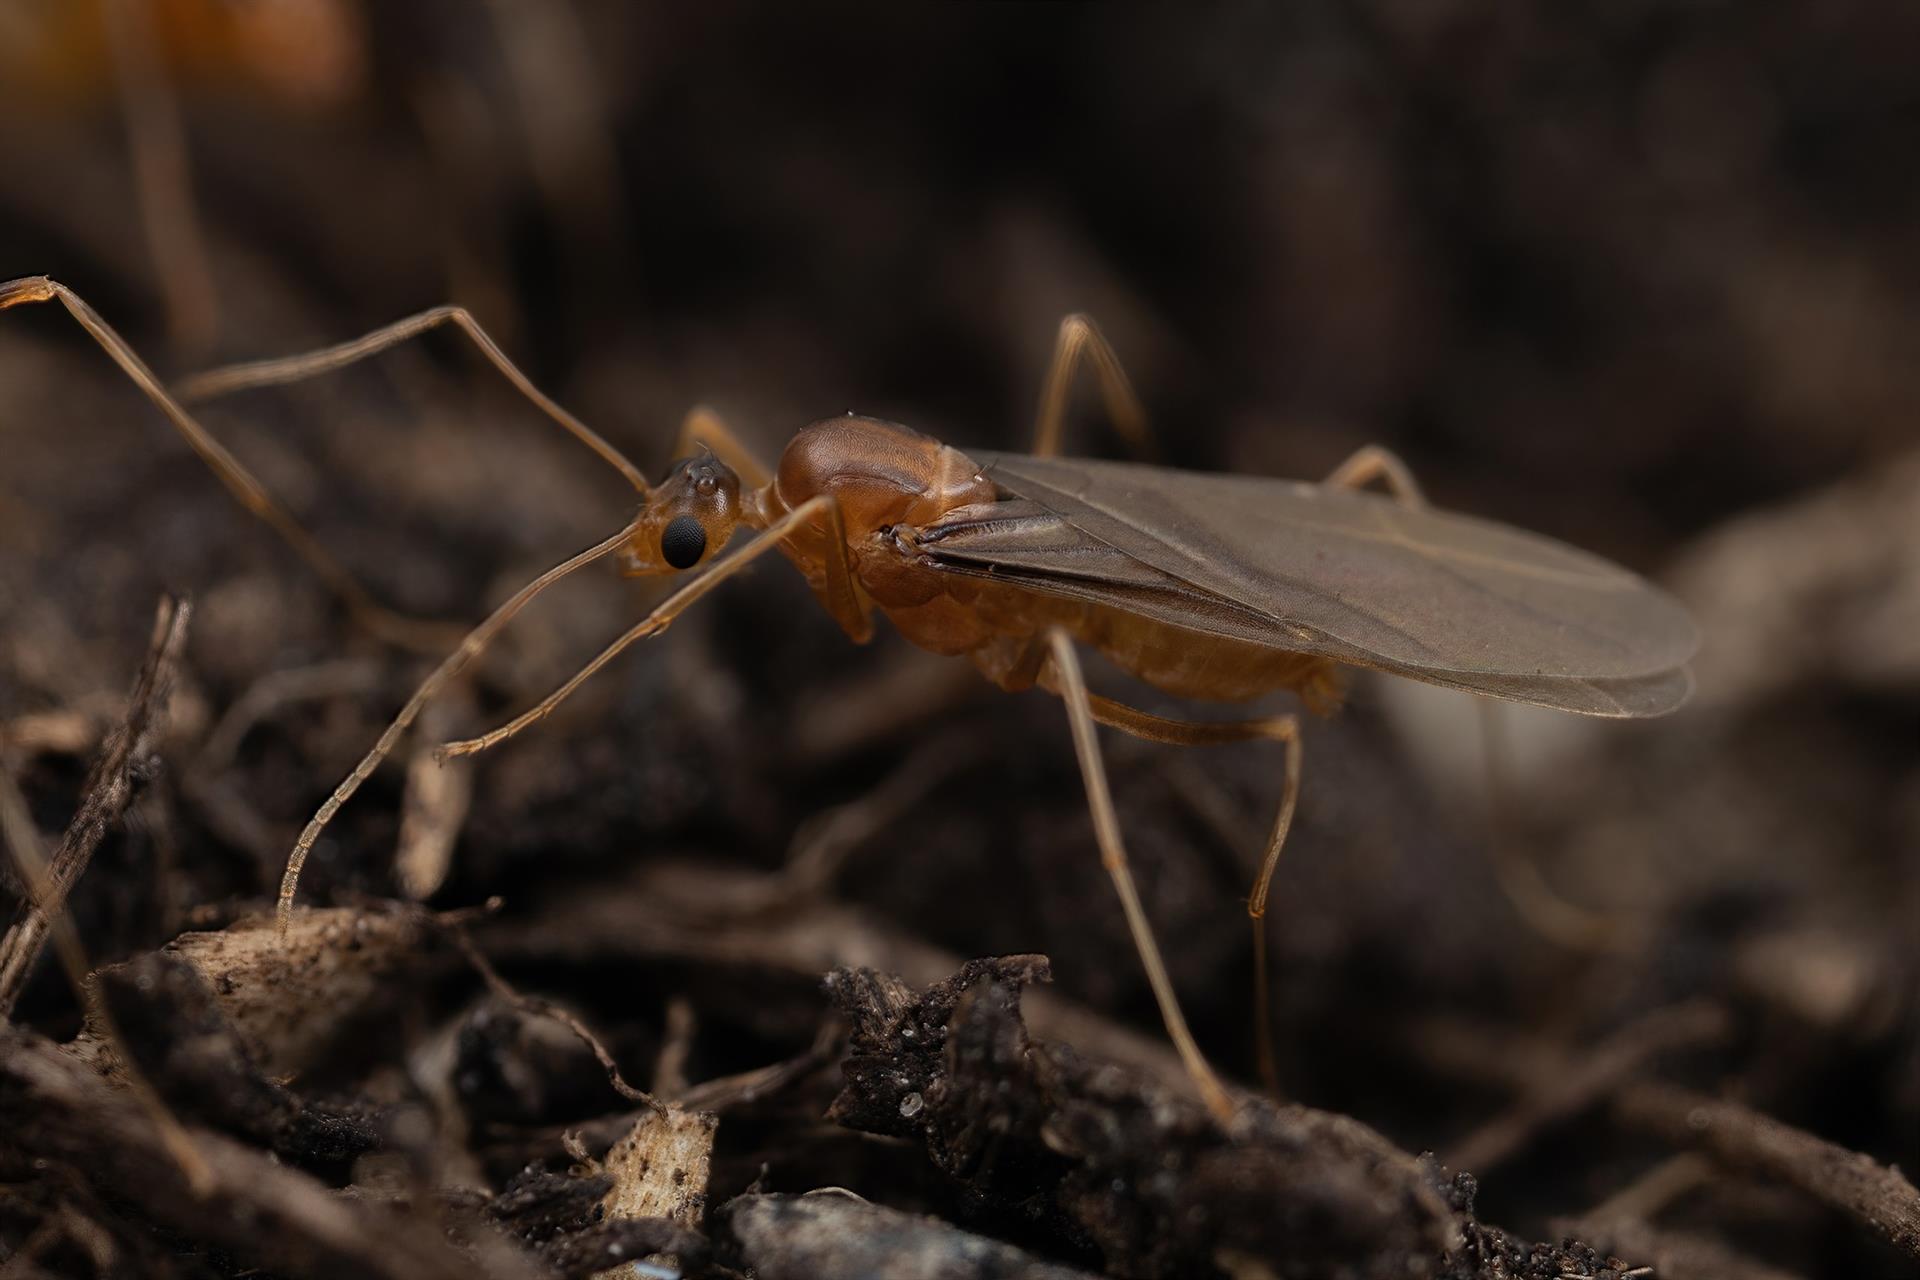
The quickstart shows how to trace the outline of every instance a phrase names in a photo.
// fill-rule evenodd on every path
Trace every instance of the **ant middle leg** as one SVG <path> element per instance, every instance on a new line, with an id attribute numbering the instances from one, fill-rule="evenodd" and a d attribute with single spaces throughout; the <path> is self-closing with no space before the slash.
<path id="1" fill-rule="evenodd" d="M 1231 1123 L 1236 1107 L 1190 1032 L 1136 888 L 1127 857 L 1097 738 L 1095 713 L 1070 635 L 1056 627 L 1047 634 L 1050 662 L 1069 721 L 1103 863 L 1114 885 L 1169 1036 L 1208 1109 L 1223 1127 Z"/>
<path id="2" fill-rule="evenodd" d="M 1031 455 L 1050 458 L 1059 455 L 1065 415 L 1073 380 L 1083 356 L 1092 361 L 1111 422 L 1137 455 L 1148 458 L 1154 453 L 1146 412 L 1111 346 L 1090 317 L 1077 312 L 1062 319 L 1053 355 L 1043 382 Z"/>
<path id="3" fill-rule="evenodd" d="M 1276 1097 L 1279 1091 L 1271 1005 L 1266 913 L 1272 880 L 1297 810 L 1302 775 L 1303 751 L 1299 717 L 1291 714 L 1242 720 L 1207 722 L 1176 720 L 1158 716 L 1111 699 L 1088 694 L 1089 707 L 1096 721 L 1145 741 L 1188 747 L 1267 741 L 1281 744 L 1285 753 L 1283 790 L 1247 903 L 1253 938 L 1255 973 L 1253 1008 L 1258 1068 L 1265 1088 Z M 1051 667 L 1042 672 L 1038 684 L 1060 695 L 1060 674 Z"/>

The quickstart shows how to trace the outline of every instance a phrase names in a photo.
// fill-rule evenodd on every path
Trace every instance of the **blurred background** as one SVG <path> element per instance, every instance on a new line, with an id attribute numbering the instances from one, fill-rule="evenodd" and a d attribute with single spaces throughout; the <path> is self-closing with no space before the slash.
<path id="1" fill-rule="evenodd" d="M 1308 726 L 1302 818 L 1274 889 L 1275 1008 L 1287 1094 L 1359 1117 L 1409 1149 L 1471 1154 L 1485 1217 L 1541 1237 L 1657 1168 L 1664 1149 L 1597 1110 L 1492 1138 L 1524 1051 L 1573 1063 L 1657 1011 L 1709 1001 L 1732 1029 L 1680 1045 L 1658 1068 L 1888 1162 L 1920 1161 L 1920 1035 L 1911 929 L 1920 905 L 1920 306 L 1920 8 L 1894 3 L 1357 4 L 810 6 L 195 0 L 10 0 L 0 12 L 0 277 L 48 273 L 88 298 L 165 378 L 335 342 L 441 302 L 463 303 L 543 387 L 657 475 L 688 407 L 711 404 L 768 460 L 805 421 L 849 410 L 902 420 L 961 447 L 1024 448 L 1059 319 L 1095 316 L 1145 399 L 1168 465 L 1316 478 L 1367 441 L 1399 450 L 1436 502 L 1567 539 L 1660 580 L 1693 607 L 1705 633 L 1696 704 L 1666 722 L 1629 726 L 1507 715 L 1501 802 L 1487 804 L 1480 718 L 1467 700 L 1358 680 L 1344 715 Z M 765 874 L 833 808 L 899 785 L 826 894 L 953 956 L 1045 951 L 1060 994 L 1152 1035 L 1157 1022 L 1094 851 L 1063 719 L 1046 696 L 1006 697 L 889 637 L 851 647 L 785 568 L 769 562 L 602 677 L 545 727 L 476 764 L 474 797 L 440 801 L 458 850 L 436 904 L 508 898 L 500 945 L 523 980 L 592 1007 L 624 1053 L 645 1060 L 677 995 L 699 1012 L 693 1079 L 804 1046 L 822 1009 L 815 975 L 610 936 L 592 955 L 559 947 L 583 892 L 643 910 L 649 867 Z M 0 710 L 41 825 L 57 831 L 140 656 L 162 590 L 199 605 L 165 773 L 73 899 L 95 959 L 126 955 L 269 892 L 290 838 L 426 669 L 365 632 L 272 532 L 243 513 L 158 414 L 56 306 L 0 314 Z M 417 616 L 472 621 L 537 570 L 621 526 L 633 499 L 618 477 L 541 418 L 453 335 L 439 334 L 320 381 L 220 400 L 202 418 L 386 605 Z M 1255 1078 L 1244 896 L 1280 766 L 1262 747 L 1180 753 L 1108 742 L 1143 887 L 1203 1043 L 1236 1078 Z M 646 610 L 653 590 L 591 572 L 552 593 L 428 722 L 434 738 L 463 736 L 526 706 Z M 1896 1274 L 1899 1255 L 1831 1212 L 1760 1181 L 1703 1176 L 1648 1211 L 1792 1274 Z M 316 852 L 305 894 L 393 893 L 406 767 L 371 782 Z M 873 1195 L 847 1156 L 751 1125 L 723 1130 L 715 1200 L 768 1164 L 774 1189 L 828 1173 Z M 503 1122 L 561 1122 L 584 1104 L 569 1096 L 472 1103 Z M 1068 452 L 1123 456 L 1092 394 L 1081 394 Z M 21 1011 L 52 1030 L 72 1021 L 71 997 L 50 969 Z"/>

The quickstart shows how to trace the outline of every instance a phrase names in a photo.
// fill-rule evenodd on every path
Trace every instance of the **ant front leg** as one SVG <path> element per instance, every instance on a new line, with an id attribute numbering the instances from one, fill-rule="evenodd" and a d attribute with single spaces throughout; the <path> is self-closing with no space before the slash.
<path id="1" fill-rule="evenodd" d="M 199 402 L 245 390 L 292 383 L 346 367 L 448 323 L 459 329 L 506 380 L 540 411 L 621 473 L 641 495 L 650 491 L 641 470 L 610 443 L 534 385 L 464 307 L 450 305 L 431 309 L 395 322 L 350 341 L 308 353 L 229 365 L 182 380 L 176 389 L 183 401 Z"/>
<path id="2" fill-rule="evenodd" d="M 0 311 L 14 306 L 58 302 L 163 414 L 244 509 L 275 530 L 368 630 L 388 643 L 419 653 L 443 650 L 450 639 L 446 627 L 401 616 L 385 608 L 273 498 L 264 485 L 175 398 L 125 340 L 79 294 L 45 276 L 24 278 L 0 283 Z"/>
<path id="3" fill-rule="evenodd" d="M 1235 1106 L 1194 1039 L 1185 1020 L 1133 880 L 1098 743 L 1094 710 L 1070 635 L 1056 627 L 1048 633 L 1051 667 L 1060 684 L 1059 694 L 1066 708 L 1104 866 L 1112 879 L 1168 1033 L 1209 1110 L 1224 1128 L 1235 1117 Z"/>
<path id="4" fill-rule="evenodd" d="M 1082 356 L 1092 359 L 1109 418 L 1137 456 L 1150 457 L 1154 453 L 1146 412 L 1110 344 L 1089 316 L 1077 313 L 1062 319 L 1049 368 L 1043 383 L 1031 454 L 1038 457 L 1058 457 L 1069 395 Z"/>

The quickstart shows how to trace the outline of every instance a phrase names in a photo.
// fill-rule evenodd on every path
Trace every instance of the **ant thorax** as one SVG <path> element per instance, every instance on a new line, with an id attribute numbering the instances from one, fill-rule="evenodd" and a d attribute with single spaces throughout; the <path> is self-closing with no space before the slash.
<path id="1" fill-rule="evenodd" d="M 857 548 L 879 531 L 898 524 L 917 525 L 933 522 L 955 507 L 994 500 L 995 490 L 972 458 L 904 425 L 849 414 L 816 422 L 798 432 L 782 454 L 773 488 L 779 508 L 789 511 L 810 498 L 827 493 L 839 502 L 849 544 Z"/>

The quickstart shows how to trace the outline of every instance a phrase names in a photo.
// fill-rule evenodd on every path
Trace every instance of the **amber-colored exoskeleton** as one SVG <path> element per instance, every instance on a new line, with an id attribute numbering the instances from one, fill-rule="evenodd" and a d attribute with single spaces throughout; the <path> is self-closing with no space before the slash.
<path id="1" fill-rule="evenodd" d="M 599 436 L 537 390 L 462 310 L 442 307 L 326 351 L 232 367 L 191 379 L 173 396 L 72 291 L 39 277 L 0 286 L 0 305 L 60 299 L 162 408 L 241 499 L 289 539 L 353 605 L 386 630 L 398 629 L 182 408 L 180 401 L 304 378 L 363 358 L 441 323 L 454 323 L 538 407 L 622 471 L 642 496 L 638 513 L 622 530 L 538 576 L 468 634 L 413 695 L 384 734 L 304 829 L 290 857 L 279 903 L 284 923 L 303 860 L 326 823 L 395 745 L 423 708 L 537 592 L 586 564 L 617 555 L 630 575 L 688 575 L 688 581 L 548 698 L 499 729 L 442 750 L 464 755 L 496 745 L 538 721 L 622 650 L 660 630 L 728 577 L 775 548 L 800 569 L 825 610 L 854 641 L 869 639 L 878 612 L 917 646 L 966 658 L 1007 691 L 1039 687 L 1060 697 L 1066 708 L 1102 854 L 1171 1037 L 1208 1106 L 1224 1121 L 1234 1106 L 1187 1029 L 1132 880 L 1095 733 L 1099 723 L 1160 743 L 1199 745 L 1267 739 L 1285 747 L 1282 798 L 1248 903 L 1264 987 L 1264 912 L 1272 873 L 1293 816 L 1301 774 L 1300 722 L 1292 714 L 1217 723 L 1167 719 L 1088 692 L 1077 653 L 1089 646 L 1151 686 L 1182 697 L 1228 702 L 1289 690 L 1315 711 L 1337 706 L 1343 667 L 1366 667 L 1484 695 L 1595 716 L 1650 717 L 1676 709 L 1690 693 L 1695 630 L 1681 606 L 1630 572 L 1546 538 L 1429 508 L 1405 466 L 1385 450 L 1366 448 L 1318 484 L 1054 457 L 1071 379 L 1081 359 L 1091 359 L 1115 424 L 1139 438 L 1145 417 L 1111 349 L 1083 316 L 1063 322 L 1030 456 L 955 449 L 899 424 L 847 414 L 801 428 L 769 471 L 712 414 L 696 410 L 682 427 L 681 459 L 657 486 Z M 756 535 L 732 555 L 720 554 L 742 528 Z"/>

